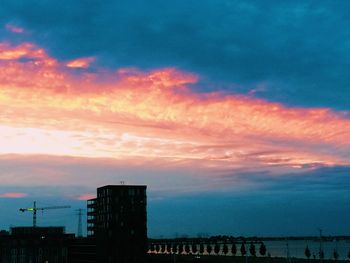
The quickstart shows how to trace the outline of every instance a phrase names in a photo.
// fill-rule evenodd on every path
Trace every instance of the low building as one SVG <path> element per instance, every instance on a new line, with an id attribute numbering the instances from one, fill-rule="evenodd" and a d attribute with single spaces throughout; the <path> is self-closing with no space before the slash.
<path id="1" fill-rule="evenodd" d="M 0 263 L 46 263 L 50 262 L 57 263 L 68 263 L 68 255 L 69 241 L 74 238 L 74 234 L 65 234 L 64 227 L 15 227 L 10 229 L 10 234 L 0 236 Z"/>
<path id="2" fill-rule="evenodd" d="M 91 237 L 84 237 L 82 238 L 75 238 L 71 240 L 70 240 L 69 244 L 68 255 L 68 263 L 96 263 L 96 242 L 95 238 Z"/>

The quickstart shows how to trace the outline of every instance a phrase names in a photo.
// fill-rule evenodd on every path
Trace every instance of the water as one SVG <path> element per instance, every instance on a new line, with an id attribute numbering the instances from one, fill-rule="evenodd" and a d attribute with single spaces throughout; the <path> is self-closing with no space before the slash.
<path id="1" fill-rule="evenodd" d="M 311 254 L 311 258 L 313 258 L 313 254 L 317 258 L 319 258 L 319 253 L 320 245 L 319 241 L 307 240 L 292 240 L 288 242 L 288 244 L 290 257 L 302 258 L 306 258 L 305 253 L 304 254 L 306 246 L 308 246 L 310 250 Z M 343 260 L 348 260 L 348 254 L 350 250 L 350 242 L 342 240 L 340 241 L 323 241 L 322 245 L 324 253 L 324 259 L 333 259 L 333 253 L 335 249 L 337 250 L 339 257 L 338 259 Z M 287 241 L 264 241 L 267 248 L 268 253 L 269 253 L 274 257 L 286 257 L 287 255 Z"/>

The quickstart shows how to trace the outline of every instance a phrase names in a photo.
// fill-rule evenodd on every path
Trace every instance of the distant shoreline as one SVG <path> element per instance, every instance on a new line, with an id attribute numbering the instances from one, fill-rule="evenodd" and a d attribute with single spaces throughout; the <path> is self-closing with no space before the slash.
<path id="1" fill-rule="evenodd" d="M 256 236 L 252 237 L 245 237 L 241 236 L 237 237 L 229 236 L 212 236 L 210 237 L 186 237 L 164 238 L 148 238 L 149 242 L 162 242 L 173 241 L 178 242 L 176 241 L 182 242 L 184 241 L 189 242 L 218 241 L 222 241 L 226 242 L 231 241 L 257 241 L 255 242 L 264 241 L 274 241 L 297 240 L 312 240 L 319 241 L 321 236 L 293 236 L 271 237 L 260 237 Z M 341 240 L 350 241 L 350 236 L 344 235 L 338 235 L 334 236 L 322 236 L 322 241 L 332 241 L 336 240 L 340 241 Z"/>

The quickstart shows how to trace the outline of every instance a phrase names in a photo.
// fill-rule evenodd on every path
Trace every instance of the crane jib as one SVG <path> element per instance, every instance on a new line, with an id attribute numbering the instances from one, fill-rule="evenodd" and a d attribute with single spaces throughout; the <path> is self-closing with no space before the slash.
<path id="1" fill-rule="evenodd" d="M 33 212 L 33 227 L 36 227 L 37 216 L 37 212 L 38 210 L 42 211 L 45 210 L 56 209 L 71 208 L 71 206 L 58 206 L 42 207 L 40 208 L 36 207 L 36 201 L 34 201 L 34 204 L 32 208 L 20 208 L 19 211 L 23 212 L 28 211 Z"/>

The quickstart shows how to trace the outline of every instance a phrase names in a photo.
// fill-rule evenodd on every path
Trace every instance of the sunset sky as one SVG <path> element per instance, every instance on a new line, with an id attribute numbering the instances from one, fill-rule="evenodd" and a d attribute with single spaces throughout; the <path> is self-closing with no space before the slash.
<path id="1" fill-rule="evenodd" d="M 346 1 L 239 1 L 229 0 L 75 1 L 2 0 L 0 11 L 0 209 L 0 230 L 10 226 L 31 224 L 31 214 L 20 214 L 18 208 L 29 207 L 35 199 L 39 206 L 72 205 L 72 209 L 46 212 L 38 215 L 38 225 L 66 225 L 68 231 L 76 231 L 77 217 L 73 209 L 86 207 L 86 200 L 93 197 L 97 187 L 107 184 L 146 184 L 148 188 L 148 234 L 152 237 L 182 235 L 195 235 L 199 233 L 245 235 L 317 235 L 317 228 L 323 228 L 325 234 L 350 234 L 350 52 L 350 3 Z"/>

